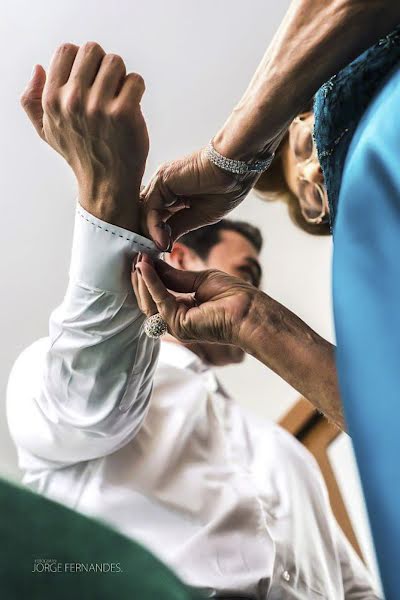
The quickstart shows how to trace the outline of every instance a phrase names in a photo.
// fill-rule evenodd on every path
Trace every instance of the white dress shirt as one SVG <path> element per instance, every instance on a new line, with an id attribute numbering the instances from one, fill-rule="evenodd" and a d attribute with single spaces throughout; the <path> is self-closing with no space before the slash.
<path id="1" fill-rule="evenodd" d="M 142 333 L 143 320 L 130 284 L 130 264 L 137 250 L 156 253 L 152 242 L 125 230 L 103 222 L 77 207 L 69 286 L 62 304 L 51 315 L 49 336 L 31 345 L 18 358 L 11 373 L 8 389 L 8 421 L 24 474 L 24 482 L 42 494 L 82 512 L 104 520 L 131 538 L 141 541 L 191 585 L 207 589 L 209 593 L 261 599 L 377 599 L 366 570 L 335 522 L 320 472 L 312 457 L 295 439 L 276 425 L 250 416 L 224 392 L 212 371 L 192 352 L 176 343 L 152 341 Z"/>

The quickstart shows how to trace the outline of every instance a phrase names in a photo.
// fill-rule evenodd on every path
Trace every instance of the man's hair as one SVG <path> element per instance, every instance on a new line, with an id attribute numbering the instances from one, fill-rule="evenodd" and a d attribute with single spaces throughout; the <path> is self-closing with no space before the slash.
<path id="1" fill-rule="evenodd" d="M 260 252 L 263 242 L 261 231 L 256 227 L 246 222 L 227 219 L 223 219 L 217 223 L 200 228 L 190 232 L 182 236 L 179 241 L 194 251 L 201 259 L 206 260 L 212 248 L 221 241 L 221 232 L 226 231 L 232 231 L 240 234 L 245 238 L 256 248 L 257 252 Z"/>

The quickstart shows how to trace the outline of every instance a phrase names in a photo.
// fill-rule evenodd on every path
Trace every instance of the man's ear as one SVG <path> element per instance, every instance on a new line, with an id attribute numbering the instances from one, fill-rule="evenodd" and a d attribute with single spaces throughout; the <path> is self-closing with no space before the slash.
<path id="1" fill-rule="evenodd" d="M 166 262 L 172 266 L 177 269 L 184 270 L 198 270 L 204 268 L 203 263 L 194 251 L 184 244 L 179 242 L 175 242 L 170 253 L 166 253 L 165 258 Z"/>

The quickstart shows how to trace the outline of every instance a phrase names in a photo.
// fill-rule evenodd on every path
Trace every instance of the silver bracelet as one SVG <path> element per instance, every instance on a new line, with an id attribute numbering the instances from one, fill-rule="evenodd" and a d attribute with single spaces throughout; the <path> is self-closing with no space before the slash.
<path id="1" fill-rule="evenodd" d="M 223 170 L 234 174 L 243 175 L 251 173 L 260 173 L 268 169 L 274 157 L 275 153 L 273 153 L 265 159 L 261 160 L 255 160 L 246 162 L 244 161 L 236 160 L 225 157 L 216 151 L 211 140 L 206 149 L 206 157 L 214 164 Z"/>

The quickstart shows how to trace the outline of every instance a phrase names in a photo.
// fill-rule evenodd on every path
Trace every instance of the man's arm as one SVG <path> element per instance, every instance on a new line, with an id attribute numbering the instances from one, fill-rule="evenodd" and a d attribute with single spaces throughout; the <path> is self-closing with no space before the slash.
<path id="1" fill-rule="evenodd" d="M 139 251 L 157 255 L 154 244 L 140 235 L 139 190 L 148 149 L 147 131 L 140 109 L 140 99 L 144 89 L 142 79 L 134 74 L 126 76 L 124 64 L 119 57 L 108 55 L 96 44 L 88 44 L 80 48 L 67 44 L 57 49 L 47 76 L 39 66 L 23 97 L 23 104 L 40 136 L 64 157 L 73 169 L 78 183 L 80 203 L 77 207 L 69 285 L 63 303 L 50 317 L 50 340 L 45 350 L 29 351 L 18 360 L 10 378 L 8 400 L 10 428 L 19 447 L 55 466 L 90 459 L 109 453 L 127 442 L 135 433 L 143 420 L 149 399 L 158 346 L 140 334 L 143 318 L 130 285 L 131 262 Z"/>
<path id="2" fill-rule="evenodd" d="M 158 343 L 142 334 L 143 315 L 139 309 L 130 285 L 130 275 L 132 260 L 139 250 L 151 252 L 153 244 L 141 236 L 99 220 L 77 206 L 69 285 L 62 303 L 51 315 L 48 341 L 34 344 L 19 357 L 11 373 L 8 388 L 8 417 L 11 433 L 20 452 L 21 467 L 30 470 L 36 467 L 38 459 L 53 467 L 79 462 L 108 454 L 128 442 L 138 430 L 146 413 L 152 388 L 152 380 L 158 353 Z"/>

